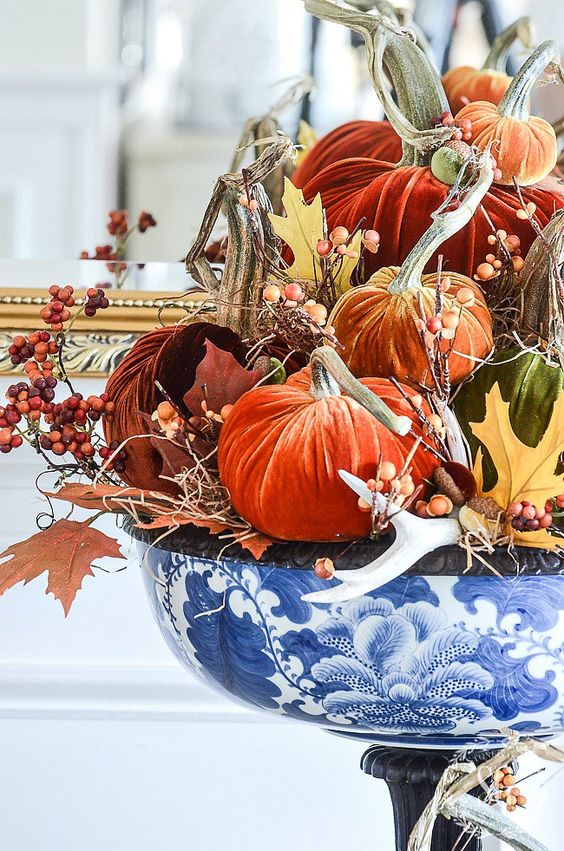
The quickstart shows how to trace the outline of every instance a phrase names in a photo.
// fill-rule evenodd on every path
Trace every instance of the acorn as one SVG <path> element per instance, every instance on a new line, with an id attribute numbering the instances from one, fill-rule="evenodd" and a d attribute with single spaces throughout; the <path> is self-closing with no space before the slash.
<path id="1" fill-rule="evenodd" d="M 491 497 L 481 497 L 475 496 L 467 502 L 468 507 L 478 514 L 483 515 L 486 519 L 497 520 L 500 515 L 503 517 L 505 513 L 504 509 L 500 506 Z"/>
<path id="2" fill-rule="evenodd" d="M 464 505 L 469 500 L 476 496 L 477 490 L 477 486 L 475 478 L 472 472 L 464 465 L 458 462 L 448 461 L 434 471 L 433 478 L 439 490 L 450 498 L 455 506 L 460 507 Z"/>

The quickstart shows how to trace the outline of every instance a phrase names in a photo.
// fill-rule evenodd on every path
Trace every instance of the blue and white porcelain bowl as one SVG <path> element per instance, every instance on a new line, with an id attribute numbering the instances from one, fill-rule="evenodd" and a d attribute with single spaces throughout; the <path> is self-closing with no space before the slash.
<path id="1" fill-rule="evenodd" d="M 502 574 L 465 572 L 466 556 L 458 547 L 445 547 L 430 554 L 406 574 L 369 593 L 343 603 L 308 603 L 303 596 L 329 586 L 310 569 L 319 553 L 335 558 L 347 548 L 342 545 L 297 545 L 298 557 L 285 564 L 283 546 L 271 548 L 260 562 L 244 556 L 239 546 L 221 551 L 225 544 L 198 530 L 178 546 L 178 536 L 154 547 L 141 538 L 139 548 L 147 569 L 143 571 L 153 610 L 167 644 L 180 662 L 199 678 L 256 708 L 314 724 L 327 730 L 392 745 L 443 748 L 502 745 L 507 727 L 545 737 L 564 731 L 564 580 L 560 556 L 526 548 L 519 551 L 519 570 L 507 554 L 496 554 L 492 566 Z M 365 543 L 348 549 L 337 565 L 369 562 L 379 545 Z M 174 540 L 178 552 L 168 550 Z"/>

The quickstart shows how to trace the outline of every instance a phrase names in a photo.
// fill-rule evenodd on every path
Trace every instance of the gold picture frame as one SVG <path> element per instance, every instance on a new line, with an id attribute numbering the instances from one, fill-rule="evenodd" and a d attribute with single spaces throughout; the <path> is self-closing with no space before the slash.
<path id="1" fill-rule="evenodd" d="M 206 306 L 209 294 L 196 290 L 183 293 L 108 289 L 107 296 L 110 303 L 109 309 L 98 312 L 95 318 L 80 316 L 74 324 L 65 344 L 65 365 L 69 375 L 86 374 L 92 377 L 105 377 L 110 374 L 140 336 L 162 325 L 178 324 L 199 314 L 213 312 L 213 305 Z M 15 335 L 27 333 L 40 327 L 39 311 L 50 299 L 44 288 L 0 288 L 0 374 L 11 374 L 19 371 L 22 367 L 12 364 L 8 350 Z M 75 297 L 77 306 L 83 305 L 86 295 L 85 290 L 76 290 Z"/>

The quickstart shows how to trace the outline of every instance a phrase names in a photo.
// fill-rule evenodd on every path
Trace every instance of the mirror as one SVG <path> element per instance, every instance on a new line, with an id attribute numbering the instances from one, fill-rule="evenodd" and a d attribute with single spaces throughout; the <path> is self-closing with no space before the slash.
<path id="1" fill-rule="evenodd" d="M 343 27 L 315 22 L 305 12 L 301 0 L 101 0 L 52 0 L 46 3 L 0 1 L 3 25 L 0 34 L 0 95 L 4 127 L 0 143 L 0 257 L 68 261 L 109 241 L 105 226 L 108 210 L 128 208 L 132 222 L 142 209 L 153 213 L 158 227 L 130 237 L 127 248 L 128 259 L 174 263 L 183 258 L 196 232 L 216 177 L 228 169 L 246 119 L 265 113 L 287 87 L 289 80 L 313 70 L 317 83 L 316 97 L 285 112 L 282 125 L 295 138 L 299 117 L 306 117 L 319 134 L 351 118 L 381 118 L 381 110 L 364 69 L 364 49 Z M 454 61 L 479 64 L 487 50 L 481 3 L 461 3 L 452 44 L 443 41 L 457 10 L 457 3 L 422 0 L 415 5 L 415 22 L 425 29 L 441 64 L 448 48 Z M 550 0 L 533 9 L 540 38 L 547 30 L 553 38 L 557 6 Z M 533 4 L 502 1 L 487 6 L 496 12 L 500 27 Z"/>

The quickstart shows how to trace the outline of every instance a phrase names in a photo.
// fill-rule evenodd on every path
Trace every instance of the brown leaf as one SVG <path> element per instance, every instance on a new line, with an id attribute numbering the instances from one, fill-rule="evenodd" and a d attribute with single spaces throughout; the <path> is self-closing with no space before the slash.
<path id="1" fill-rule="evenodd" d="M 149 507 L 156 500 L 151 496 L 151 492 L 128 486 L 117 486 L 100 483 L 95 484 L 89 483 L 64 483 L 58 491 L 44 494 L 48 497 L 69 502 L 81 508 L 101 511 L 124 510 L 117 506 L 113 501 L 133 500 L 137 503 L 144 502 Z"/>
<path id="2" fill-rule="evenodd" d="M 233 404 L 246 392 L 256 385 L 264 374 L 259 370 L 245 370 L 230 353 L 218 348 L 208 339 L 206 344 L 206 355 L 196 369 L 196 376 L 194 384 L 185 394 L 183 400 L 188 410 L 195 415 L 202 415 L 202 401 L 206 400 L 207 408 L 219 414 L 224 405 Z"/>
<path id="3" fill-rule="evenodd" d="M 161 432 L 149 415 L 139 412 L 139 417 L 147 424 L 147 433 L 155 436 L 150 436 L 150 442 L 160 457 L 162 466 L 160 472 L 160 477 L 168 477 L 172 478 L 176 475 L 181 473 L 183 469 L 192 469 L 195 465 L 196 461 L 194 457 L 187 448 L 183 447 L 173 440 L 166 437 Z"/>
<path id="4" fill-rule="evenodd" d="M 0 595 L 13 586 L 22 581 L 26 584 L 48 570 L 48 579 L 46 593 L 51 593 L 61 601 L 66 617 L 85 576 L 94 575 L 91 566 L 95 559 L 108 556 L 123 559 L 118 542 L 89 525 L 89 521 L 80 522 L 62 519 L 54 523 L 49 529 L 37 533 L 25 541 L 10 546 L 0 555 L 0 559 L 12 557 L 0 565 Z"/>

